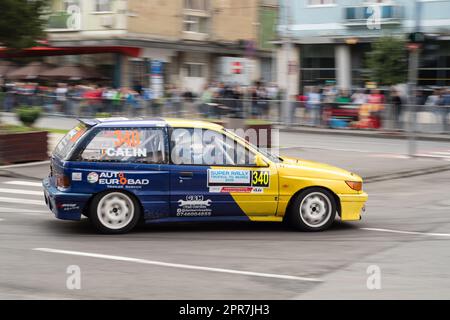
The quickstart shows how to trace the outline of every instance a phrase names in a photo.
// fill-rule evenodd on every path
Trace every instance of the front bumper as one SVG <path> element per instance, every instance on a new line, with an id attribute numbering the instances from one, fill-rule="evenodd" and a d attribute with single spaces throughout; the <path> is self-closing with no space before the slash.
<path id="1" fill-rule="evenodd" d="M 48 178 L 43 180 L 44 194 L 45 201 L 48 207 L 52 212 L 56 218 L 63 220 L 72 220 L 76 221 L 81 220 L 82 213 L 84 209 L 92 195 L 90 194 L 84 194 L 64 192 L 59 190 L 55 187 L 51 186 L 50 182 Z"/>
<path id="2" fill-rule="evenodd" d="M 337 195 L 340 199 L 341 207 L 341 221 L 357 221 L 361 219 L 361 213 L 365 211 L 365 204 L 368 199 L 368 194 L 363 192 L 359 194 L 355 194 Z"/>

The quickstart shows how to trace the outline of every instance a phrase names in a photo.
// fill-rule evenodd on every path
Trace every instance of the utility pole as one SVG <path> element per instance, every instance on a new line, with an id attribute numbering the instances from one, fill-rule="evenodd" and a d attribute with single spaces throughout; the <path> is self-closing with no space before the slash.
<path id="1" fill-rule="evenodd" d="M 290 97 L 289 95 L 291 90 L 290 89 L 290 56 L 292 49 L 291 37 L 290 28 L 291 21 L 290 16 L 290 0 L 284 0 L 283 27 L 284 25 L 283 44 L 283 54 L 285 58 L 286 62 L 285 83 L 285 92 L 283 105 L 282 112 L 282 119 L 285 124 L 290 124 L 290 110 L 291 106 L 289 101 Z"/>
<path id="2" fill-rule="evenodd" d="M 417 97 L 416 99 L 418 73 L 420 54 L 420 48 L 421 44 L 414 43 L 409 46 L 410 53 L 409 60 L 408 84 L 409 100 L 409 114 L 410 112 L 408 131 L 409 131 L 408 138 L 408 153 L 410 157 L 414 157 L 416 154 L 416 133 L 417 111 Z M 415 22 L 414 33 L 418 35 L 421 31 L 421 1 L 415 0 Z"/>

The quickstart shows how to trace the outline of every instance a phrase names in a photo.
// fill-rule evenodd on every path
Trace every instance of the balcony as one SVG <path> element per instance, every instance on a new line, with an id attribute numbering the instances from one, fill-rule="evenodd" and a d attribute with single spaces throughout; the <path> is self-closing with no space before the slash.
<path id="1" fill-rule="evenodd" d="M 51 32 L 60 31 L 79 31 L 81 28 L 81 13 L 78 8 L 71 8 L 71 10 L 65 11 L 59 11 L 51 12 L 45 15 L 45 17 L 47 20 L 47 25 L 46 29 Z"/>
<path id="2" fill-rule="evenodd" d="M 366 26 L 369 19 L 379 19 L 379 23 L 382 25 L 396 25 L 401 24 L 404 17 L 404 7 L 399 5 L 377 4 L 373 5 L 357 6 L 348 7 L 344 8 L 344 22 L 343 24 L 349 27 L 353 27 Z"/>

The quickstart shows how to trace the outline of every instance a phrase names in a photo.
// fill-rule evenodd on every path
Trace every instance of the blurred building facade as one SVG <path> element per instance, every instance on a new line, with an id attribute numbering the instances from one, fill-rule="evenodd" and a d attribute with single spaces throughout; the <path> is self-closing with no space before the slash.
<path id="1" fill-rule="evenodd" d="M 135 86 L 153 87 L 157 91 L 166 84 L 172 84 L 184 90 L 199 92 L 206 83 L 212 81 L 234 81 L 246 85 L 255 80 L 263 79 L 267 81 L 274 80 L 273 48 L 271 44 L 270 32 L 275 36 L 278 10 L 277 1 L 269 0 L 167 0 L 52 0 L 48 15 L 48 38 L 50 46 L 79 49 L 95 48 L 95 54 L 83 55 L 75 54 L 68 57 L 55 57 L 50 60 L 71 62 L 97 66 L 113 78 L 115 86 Z M 130 49 L 139 49 L 130 54 Z"/>
<path id="2" fill-rule="evenodd" d="M 407 0 L 285 0 L 280 0 L 280 23 L 278 28 L 280 39 L 287 39 L 292 43 L 287 54 L 280 46 L 278 53 L 279 61 L 278 78 L 282 87 L 286 80 L 286 67 L 294 65 L 297 71 L 289 80 L 295 82 L 293 86 L 297 91 L 306 86 L 335 82 L 342 88 L 363 87 L 365 82 L 364 60 L 372 42 L 383 35 L 404 35 L 413 31 L 416 19 L 415 1 Z M 422 32 L 437 37 L 438 45 L 433 55 L 422 61 L 419 73 L 419 85 L 445 86 L 450 84 L 450 0 L 418 0 L 420 13 L 420 27 Z"/>

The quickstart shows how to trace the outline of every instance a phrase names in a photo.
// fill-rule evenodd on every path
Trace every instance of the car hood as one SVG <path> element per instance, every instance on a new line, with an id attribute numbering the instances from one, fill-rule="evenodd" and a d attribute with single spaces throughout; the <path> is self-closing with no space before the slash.
<path id="1" fill-rule="evenodd" d="M 361 177 L 353 173 L 343 169 L 330 165 L 302 159 L 292 158 L 286 157 L 282 157 L 282 162 L 278 165 L 280 169 L 297 171 L 301 171 L 303 175 L 321 178 L 337 180 L 356 181 L 362 181 Z"/>

